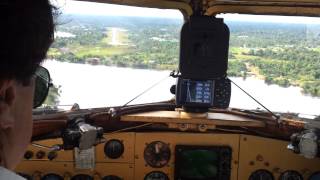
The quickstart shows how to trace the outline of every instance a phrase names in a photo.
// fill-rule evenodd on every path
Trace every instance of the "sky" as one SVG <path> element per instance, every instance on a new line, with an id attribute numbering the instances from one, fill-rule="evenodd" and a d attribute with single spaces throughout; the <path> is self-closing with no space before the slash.
<path id="1" fill-rule="evenodd" d="M 122 16 L 157 17 L 183 19 L 181 12 L 177 10 L 172 10 L 156 9 L 136 7 L 108 4 L 88 2 L 75 1 L 71 0 L 51 0 L 53 4 L 59 4 L 57 5 L 63 13 L 68 14 L 96 15 L 113 16 Z M 251 15 L 229 14 L 224 14 L 217 17 L 222 17 L 228 20 L 240 21 L 263 22 L 291 23 L 308 24 L 320 24 L 320 18 L 303 17 L 287 16 L 273 16 Z"/>
<path id="2" fill-rule="evenodd" d="M 66 0 L 52 0 L 53 3 L 58 2 L 58 5 L 64 14 L 75 14 L 94 15 L 117 16 L 137 16 L 146 17 L 144 16 L 153 17 L 161 17 L 168 18 L 183 19 L 183 17 L 182 13 L 178 10 L 169 10 L 159 9 L 145 8 L 128 6 L 120 5 L 108 4 L 100 3 L 86 2 Z"/>

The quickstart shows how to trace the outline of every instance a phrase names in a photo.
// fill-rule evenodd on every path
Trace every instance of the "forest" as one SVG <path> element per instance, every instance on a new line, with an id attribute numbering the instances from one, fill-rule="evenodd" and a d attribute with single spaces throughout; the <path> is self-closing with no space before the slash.
<path id="1" fill-rule="evenodd" d="M 180 32 L 183 22 L 181 19 L 126 17 L 94 16 L 68 15 L 60 17 L 54 44 L 53 44 L 48 54 L 48 58 L 66 62 L 77 63 L 87 63 L 95 65 L 101 65 L 147 69 L 170 70 L 178 69 Z M 304 93 L 314 96 L 320 96 L 320 25 L 263 23 L 251 22 L 230 21 L 225 20 L 230 30 L 230 39 L 228 76 L 244 77 L 253 76 L 264 79 L 267 84 L 276 84 L 284 87 L 293 86 L 298 86 L 302 88 Z"/>

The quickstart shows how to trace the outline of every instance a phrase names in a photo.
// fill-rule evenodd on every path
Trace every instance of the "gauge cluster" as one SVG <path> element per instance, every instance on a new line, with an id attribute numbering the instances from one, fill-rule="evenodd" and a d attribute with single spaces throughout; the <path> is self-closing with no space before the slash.
<path id="1" fill-rule="evenodd" d="M 320 159 L 314 159 L 310 160 L 293 153 L 286 149 L 287 142 L 254 136 L 234 134 L 177 133 L 172 132 L 154 133 L 137 133 L 128 132 L 124 133 L 105 134 L 105 143 L 96 146 L 93 151 L 84 152 L 84 154 L 75 156 L 76 151 L 51 151 L 38 145 L 51 146 L 61 143 L 61 140 L 57 139 L 36 142 L 38 146 L 30 146 L 24 156 L 24 161 L 20 164 L 16 170 L 19 174 L 29 180 L 35 179 L 44 180 L 59 180 L 63 179 L 78 180 L 155 180 L 205 180 L 209 179 L 230 180 L 320 180 Z M 87 163 L 93 163 L 93 168 L 85 168 Z M 76 162 L 75 157 L 81 157 Z M 75 163 L 80 163 L 79 167 Z"/>

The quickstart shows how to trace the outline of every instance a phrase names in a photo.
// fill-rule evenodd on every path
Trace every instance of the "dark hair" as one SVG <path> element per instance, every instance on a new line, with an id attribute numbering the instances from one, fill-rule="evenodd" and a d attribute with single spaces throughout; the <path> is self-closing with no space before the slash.
<path id="1" fill-rule="evenodd" d="M 0 80 L 7 79 L 15 79 L 22 82 L 29 79 L 35 72 L 39 65 L 46 56 L 46 54 L 50 46 L 54 39 L 54 9 L 47 0 L 8 0 L 10 1 L 0 3 L 1 9 L 5 9 L 4 13 L 8 14 L 7 25 L 0 27 L 5 33 L 0 34 L 1 39 L 6 39 L 1 42 L 0 40 L 1 45 L 0 68 Z"/>

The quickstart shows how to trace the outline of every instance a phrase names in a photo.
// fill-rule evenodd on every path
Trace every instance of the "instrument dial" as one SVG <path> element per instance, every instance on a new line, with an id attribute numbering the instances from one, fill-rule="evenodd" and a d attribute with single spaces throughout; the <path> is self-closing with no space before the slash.
<path id="1" fill-rule="evenodd" d="M 144 158 L 148 165 L 149 165 L 154 168 L 160 168 L 165 166 L 169 162 L 171 154 L 169 145 L 163 142 L 159 141 L 155 141 L 149 144 L 148 144 L 144 151 Z"/>
<path id="2" fill-rule="evenodd" d="M 273 176 L 269 171 L 265 170 L 258 170 L 254 172 L 250 175 L 249 180 L 274 180 L 274 177 Z"/>
<path id="3" fill-rule="evenodd" d="M 36 158 L 39 159 L 43 159 L 45 157 L 46 153 L 45 152 L 40 150 L 40 152 L 39 150 L 36 154 Z"/>
<path id="4" fill-rule="evenodd" d="M 285 172 L 281 174 L 280 179 L 281 180 L 303 180 L 303 179 L 302 175 L 295 171 L 285 171 Z"/>
<path id="5" fill-rule="evenodd" d="M 61 176 L 56 174 L 48 174 L 44 176 L 40 179 L 43 180 L 61 180 L 65 179 Z"/>
<path id="6" fill-rule="evenodd" d="M 122 155 L 124 151 L 124 147 L 123 143 L 119 140 L 115 139 L 111 139 L 113 140 L 109 140 L 105 145 L 104 148 L 104 152 L 106 156 L 112 159 L 116 159 L 120 157 L 122 156 L 120 155 Z"/>
<path id="7" fill-rule="evenodd" d="M 158 171 L 154 171 L 150 173 L 145 176 L 144 180 L 169 180 L 168 176 L 162 172 Z"/>
<path id="8" fill-rule="evenodd" d="M 24 158 L 28 160 L 32 158 L 34 155 L 35 154 L 31 151 L 26 151 L 24 155 Z"/>

